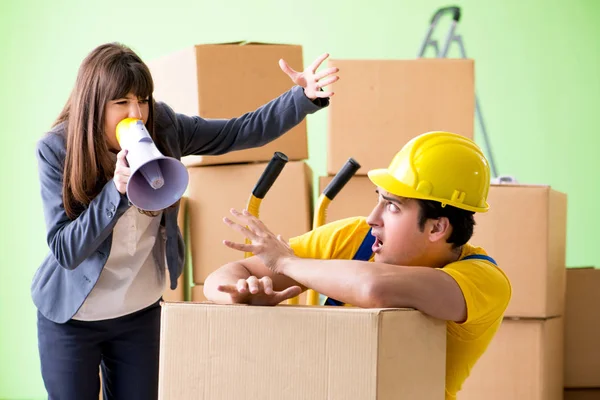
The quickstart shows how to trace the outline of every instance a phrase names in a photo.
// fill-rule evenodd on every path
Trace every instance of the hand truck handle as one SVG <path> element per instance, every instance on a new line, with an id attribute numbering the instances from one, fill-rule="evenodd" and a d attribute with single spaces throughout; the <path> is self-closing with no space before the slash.
<path id="1" fill-rule="evenodd" d="M 259 199 L 263 199 L 283 169 L 285 165 L 288 161 L 288 157 L 284 154 L 280 152 L 275 152 L 272 158 L 269 162 L 255 186 L 252 192 L 253 196 Z"/>
<path id="2" fill-rule="evenodd" d="M 448 7 L 439 8 L 433 16 L 430 23 L 432 24 L 439 18 L 445 14 L 450 13 L 454 14 L 453 15 L 453 19 L 455 22 L 459 22 L 460 18 L 461 11 L 459 7 L 455 6 L 452 6 Z"/>
<path id="3" fill-rule="evenodd" d="M 331 182 L 326 187 L 323 192 L 324 195 L 331 200 L 335 199 L 334 198 L 361 166 L 357 161 L 352 158 L 349 158 L 340 171 L 336 174 Z"/>

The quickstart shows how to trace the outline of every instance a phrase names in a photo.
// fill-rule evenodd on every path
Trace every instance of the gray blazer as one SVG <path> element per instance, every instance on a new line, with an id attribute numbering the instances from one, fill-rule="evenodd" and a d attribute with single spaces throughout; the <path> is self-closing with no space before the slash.
<path id="1" fill-rule="evenodd" d="M 66 148 L 64 124 L 59 124 L 38 141 L 36 149 L 49 252 L 34 275 L 31 288 L 31 292 L 34 303 L 43 316 L 57 323 L 65 323 L 76 313 L 96 283 L 110 253 L 112 240 L 112 231 L 119 218 L 130 207 L 127 197 L 118 192 L 112 180 L 107 183 L 99 194 L 76 220 L 70 220 L 64 210 L 62 196 L 63 171 Z M 155 103 L 155 133 L 163 145 L 178 159 L 187 155 L 215 155 L 263 145 L 277 138 L 302 121 L 305 117 L 328 105 L 328 99 L 317 99 L 314 103 L 304 95 L 303 88 L 297 86 L 254 111 L 232 119 L 207 120 L 197 116 L 191 117 L 176 113 L 164 103 Z M 184 257 L 184 245 L 177 221 L 178 207 L 173 207 L 164 212 L 160 230 L 152 252 L 161 271 L 165 270 L 165 251 L 172 289 L 176 288 L 178 277 L 182 274 Z"/>

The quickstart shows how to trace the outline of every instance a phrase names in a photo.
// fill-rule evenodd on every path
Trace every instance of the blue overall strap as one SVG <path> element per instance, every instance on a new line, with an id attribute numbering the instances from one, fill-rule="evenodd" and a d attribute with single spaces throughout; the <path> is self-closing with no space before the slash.
<path id="1" fill-rule="evenodd" d="M 488 261 L 497 266 L 497 262 L 492 258 L 486 255 L 474 254 L 472 254 L 461 259 L 460 261 L 464 260 L 473 259 L 479 259 Z"/>
<path id="2" fill-rule="evenodd" d="M 375 237 L 371 233 L 371 228 L 363 240 L 359 248 L 355 254 L 352 260 L 369 261 L 373 253 L 372 247 L 375 242 Z"/>
<path id="3" fill-rule="evenodd" d="M 371 228 L 363 240 L 357 251 L 353 257 L 353 260 L 367 261 L 371 258 L 372 254 L 372 247 L 375 241 L 375 237 L 371 233 Z M 344 306 L 344 303 L 334 299 L 328 297 L 325 301 L 324 305 L 331 306 Z"/>

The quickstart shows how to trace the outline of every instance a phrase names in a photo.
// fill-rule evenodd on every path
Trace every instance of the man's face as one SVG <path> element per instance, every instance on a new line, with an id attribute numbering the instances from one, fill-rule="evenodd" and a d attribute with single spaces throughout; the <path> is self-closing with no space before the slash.
<path id="1" fill-rule="evenodd" d="M 419 215 L 420 207 L 417 201 L 413 199 L 404 198 L 393 195 L 378 187 L 378 203 L 366 220 L 372 228 L 372 233 L 376 239 L 373 249 L 375 256 L 375 262 L 407 266 L 424 266 L 427 250 L 430 243 L 428 234 L 419 229 Z"/>

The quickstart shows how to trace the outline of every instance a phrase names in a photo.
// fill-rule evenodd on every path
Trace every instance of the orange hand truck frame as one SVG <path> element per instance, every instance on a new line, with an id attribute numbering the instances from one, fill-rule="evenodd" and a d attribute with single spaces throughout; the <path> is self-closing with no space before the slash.
<path id="1" fill-rule="evenodd" d="M 275 152 L 253 189 L 251 194 L 248 199 L 246 208 L 250 214 L 258 218 L 260 217 L 259 211 L 262 201 L 282 171 L 288 161 L 288 157 L 283 153 L 279 152 Z M 245 252 L 245 258 L 252 256 L 252 252 Z M 245 241 L 246 245 L 251 243 L 251 239 L 246 239 Z"/>
<path id="2" fill-rule="evenodd" d="M 325 224 L 326 223 L 327 209 L 330 204 L 341 190 L 355 174 L 361 166 L 357 161 L 350 157 L 339 172 L 334 177 L 332 181 L 328 184 L 319 197 L 313 218 L 313 230 Z M 312 306 L 319 305 L 319 293 L 310 288 L 307 290 L 306 305 Z M 288 304 L 299 304 L 299 297 L 296 297 L 288 300 Z"/>

